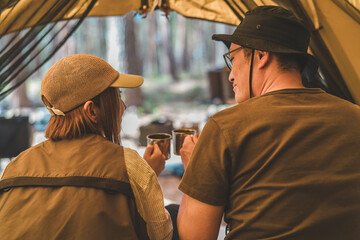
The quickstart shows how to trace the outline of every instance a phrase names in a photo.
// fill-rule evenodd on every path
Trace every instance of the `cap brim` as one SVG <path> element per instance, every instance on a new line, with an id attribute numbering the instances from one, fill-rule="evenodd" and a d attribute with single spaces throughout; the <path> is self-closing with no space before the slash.
<path id="1" fill-rule="evenodd" d="M 129 74 L 119 74 L 118 78 L 110 85 L 110 87 L 129 88 L 135 88 L 140 86 L 143 84 L 144 80 L 142 76 Z"/>

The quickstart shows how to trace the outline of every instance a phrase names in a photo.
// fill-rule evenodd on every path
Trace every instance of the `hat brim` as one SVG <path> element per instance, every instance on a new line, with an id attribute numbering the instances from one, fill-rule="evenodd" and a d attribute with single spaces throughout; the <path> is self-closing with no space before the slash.
<path id="1" fill-rule="evenodd" d="M 142 76 L 129 74 L 120 74 L 120 72 L 118 76 L 115 80 L 110 86 L 110 87 L 129 88 L 135 88 L 140 86 L 143 84 L 144 80 Z"/>
<path id="2" fill-rule="evenodd" d="M 232 42 L 233 43 L 239 45 L 243 47 L 259 50 L 264 51 L 280 53 L 289 53 L 306 54 L 306 53 L 300 50 L 296 50 L 292 48 L 284 46 L 283 44 L 281 45 L 271 41 L 259 38 L 238 37 L 234 37 L 233 35 L 220 34 L 216 34 L 212 36 L 212 39 L 218 41 L 222 41 L 229 49 Z"/>
<path id="3" fill-rule="evenodd" d="M 232 35 L 220 34 L 216 34 L 212 35 L 212 40 L 218 41 L 222 41 L 227 47 L 229 49 L 231 44 L 233 40 L 233 39 Z"/>

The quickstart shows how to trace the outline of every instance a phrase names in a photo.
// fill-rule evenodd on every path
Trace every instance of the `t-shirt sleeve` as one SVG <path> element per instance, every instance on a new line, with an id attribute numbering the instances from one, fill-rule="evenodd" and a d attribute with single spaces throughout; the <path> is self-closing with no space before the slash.
<path id="1" fill-rule="evenodd" d="M 227 173 L 229 168 L 230 160 L 230 155 L 225 136 L 215 121 L 211 117 L 204 128 L 192 153 L 189 164 L 180 183 L 179 188 L 182 192 L 199 201 L 212 205 L 222 206 L 226 205 L 229 189 L 229 185 Z"/>

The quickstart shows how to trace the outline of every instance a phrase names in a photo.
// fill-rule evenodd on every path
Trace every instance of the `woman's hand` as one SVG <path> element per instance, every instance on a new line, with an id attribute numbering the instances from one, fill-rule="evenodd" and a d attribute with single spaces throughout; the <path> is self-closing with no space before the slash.
<path id="1" fill-rule="evenodd" d="M 143 157 L 147 162 L 150 166 L 155 172 L 157 176 L 162 172 L 165 167 L 165 157 L 162 153 L 158 145 L 157 144 L 151 145 L 149 144 L 146 149 Z"/>
<path id="2" fill-rule="evenodd" d="M 190 157 L 197 141 L 198 139 L 198 134 L 197 134 L 193 136 L 189 135 L 185 137 L 184 142 L 180 151 L 181 158 L 185 169 L 186 169 L 188 164 L 190 160 Z"/>

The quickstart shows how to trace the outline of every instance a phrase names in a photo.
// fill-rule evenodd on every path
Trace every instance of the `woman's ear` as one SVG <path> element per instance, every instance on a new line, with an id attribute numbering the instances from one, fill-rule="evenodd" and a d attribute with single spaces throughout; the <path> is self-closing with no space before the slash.
<path id="1" fill-rule="evenodd" d="M 269 52 L 263 51 L 258 51 L 257 49 L 256 53 L 257 63 L 258 61 L 257 67 L 260 69 L 264 68 L 269 62 L 270 58 Z"/>
<path id="2" fill-rule="evenodd" d="M 97 122 L 97 118 L 98 112 L 96 107 L 93 101 L 89 100 L 90 101 L 85 102 L 84 107 L 83 107 L 86 114 L 91 120 L 92 121 L 96 123 Z"/>

